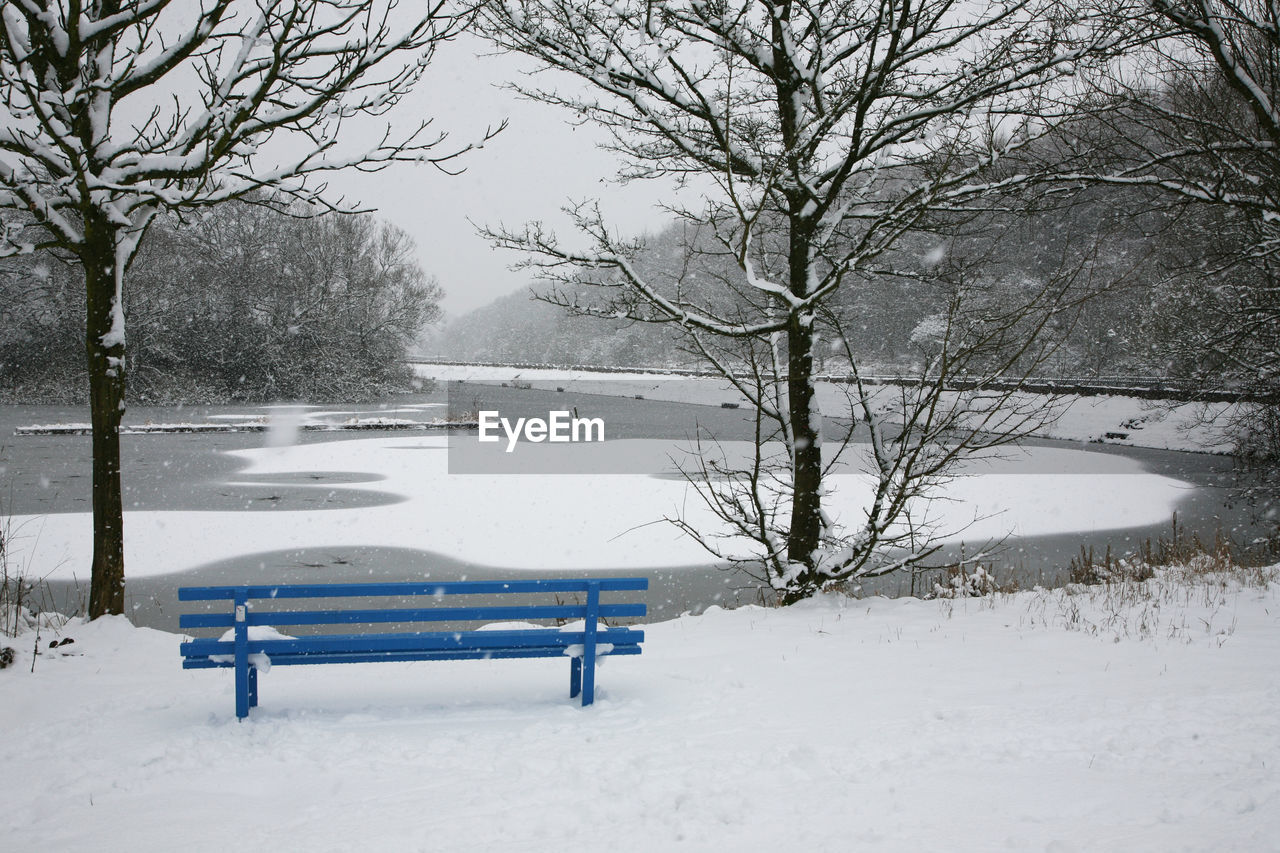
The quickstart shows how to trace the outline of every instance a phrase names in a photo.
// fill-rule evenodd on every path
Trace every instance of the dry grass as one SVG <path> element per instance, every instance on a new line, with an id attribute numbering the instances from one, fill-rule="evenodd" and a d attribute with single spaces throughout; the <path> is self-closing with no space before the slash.
<path id="1" fill-rule="evenodd" d="M 1221 645 L 1236 631 L 1235 604 L 1241 594 L 1250 590 L 1263 590 L 1280 581 L 1280 564 L 1265 565 L 1257 559 L 1267 552 L 1250 548 L 1246 554 L 1219 535 L 1210 544 L 1181 530 L 1175 517 L 1168 537 L 1145 541 L 1136 553 L 1117 558 L 1109 549 L 1100 557 L 1085 548 L 1070 564 L 1070 581 L 1061 588 L 1020 591 L 1011 584 L 998 584 L 988 569 L 976 565 L 967 572 L 963 566 L 952 567 L 927 597 L 938 599 L 949 616 L 962 599 L 976 599 L 979 608 L 1025 602 L 1026 612 L 1018 624 L 1024 627 L 1049 627 L 1081 632 L 1115 641 L 1135 639 L 1189 642 L 1202 637 Z"/>
<path id="2" fill-rule="evenodd" d="M 1152 576 L 1144 580 L 1121 580 L 1091 585 L 1074 584 L 1057 590 L 1037 590 L 1028 601 L 1026 625 L 1058 627 L 1113 639 L 1162 639 L 1190 642 L 1197 637 L 1208 637 L 1222 645 L 1235 631 L 1234 604 L 1242 590 L 1263 589 L 1280 579 L 1280 567 L 1241 567 L 1212 554 L 1201 554 L 1183 563 L 1154 569 Z"/>
<path id="3" fill-rule="evenodd" d="M 16 564 L 8 546 L 14 535 L 11 518 L 0 513 L 0 637 L 15 637 L 29 630 L 47 628 L 60 629 L 71 617 L 55 613 L 52 604 L 54 597 L 48 585 L 43 578 L 33 579 L 25 567 Z"/>
<path id="4" fill-rule="evenodd" d="M 1113 558 L 1109 550 L 1100 561 L 1082 550 L 1081 557 L 1071 563 L 1071 582 L 1059 590 L 1036 590 L 1027 612 L 1030 623 L 1056 626 L 1111 638 L 1168 639 L 1189 642 L 1197 636 L 1207 636 L 1222 644 L 1235 631 L 1234 602 L 1242 590 L 1263 590 L 1280 580 L 1280 565 L 1261 565 L 1242 558 L 1239 550 L 1219 534 L 1208 544 L 1195 535 L 1187 536 L 1179 527 L 1175 515 L 1169 537 L 1145 542 L 1137 553 L 1124 558 Z"/>

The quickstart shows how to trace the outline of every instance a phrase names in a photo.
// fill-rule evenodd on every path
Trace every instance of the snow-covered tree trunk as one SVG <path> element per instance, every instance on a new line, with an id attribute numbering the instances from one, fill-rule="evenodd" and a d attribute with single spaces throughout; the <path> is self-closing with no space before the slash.
<path id="1" fill-rule="evenodd" d="M 94 546 L 91 574 L 89 612 L 94 615 L 124 613 L 124 541 L 121 472 L 120 426 L 125 409 L 126 365 L 123 307 L 121 303 L 122 270 L 117 269 L 116 229 L 97 212 L 91 211 L 84 217 L 84 242 L 80 255 L 85 277 L 86 309 L 86 353 L 88 364 L 90 410 L 92 430 L 92 498 Z"/>
<path id="2" fill-rule="evenodd" d="M 787 375 L 789 416 L 793 431 L 793 446 L 794 486 L 788 547 L 788 561 L 793 565 L 805 567 L 799 579 L 804 582 L 813 580 L 810 573 L 819 554 L 823 536 L 821 503 L 823 462 L 820 430 L 821 418 L 813 385 L 815 333 L 810 319 L 802 315 L 791 317 L 787 330 L 788 350 L 788 371 Z"/>
<path id="3" fill-rule="evenodd" d="M 810 308 L 788 312 L 786 329 L 787 351 L 787 401 L 792 442 L 793 488 L 787 559 L 793 570 L 797 570 L 801 587 L 812 583 L 812 572 L 823 542 L 821 417 L 813 385 L 815 334 L 815 311 Z M 807 301 L 818 278 L 814 267 L 815 219 L 816 206 L 799 180 L 811 167 L 804 153 L 804 84 L 795 50 L 789 10 L 784 7 L 770 20 L 772 64 L 780 72 L 774 75 L 775 102 L 786 173 L 782 190 L 787 243 L 786 254 L 787 287 L 797 305 Z"/>

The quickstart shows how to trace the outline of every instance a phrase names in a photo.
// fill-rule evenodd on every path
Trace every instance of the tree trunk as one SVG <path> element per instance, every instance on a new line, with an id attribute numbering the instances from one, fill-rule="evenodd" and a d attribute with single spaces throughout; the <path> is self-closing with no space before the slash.
<path id="1" fill-rule="evenodd" d="M 815 337 L 812 310 L 799 313 L 791 312 L 788 326 L 788 411 L 794 443 L 792 508 L 788 546 L 788 559 L 791 564 L 802 564 L 807 568 L 799 577 L 799 588 L 811 591 L 815 579 L 812 574 L 822 534 L 821 502 L 822 466 L 820 431 L 821 424 L 813 387 Z M 807 296 L 810 285 L 812 225 L 801 212 L 806 200 L 798 193 L 789 199 L 791 206 L 788 265 L 789 289 L 798 297 Z"/>
<path id="2" fill-rule="evenodd" d="M 793 498 L 788 553 L 790 563 L 800 563 L 811 569 L 821 540 L 821 481 L 822 469 L 819 415 L 812 385 L 814 336 L 812 326 L 795 316 L 788 327 L 788 380 L 789 412 L 794 440 Z"/>
<path id="3" fill-rule="evenodd" d="M 787 556 L 792 567 L 799 563 L 805 567 L 784 597 L 810 595 L 816 580 L 813 571 L 822 531 L 821 508 L 822 470 L 819 415 L 816 411 L 812 380 L 814 360 L 813 309 L 798 313 L 791 309 L 787 328 L 788 348 L 788 411 L 793 441 L 793 492 Z M 782 3 L 773 10 L 772 37 L 774 66 L 781 71 L 774 78 L 781 135 L 787 151 L 787 172 L 794 184 L 784 191 L 787 201 L 788 248 L 788 288 L 794 297 L 804 298 L 809 294 L 815 224 L 807 192 L 802 190 L 801 176 L 808 170 L 801 160 L 799 141 L 801 110 L 797 99 L 805 83 L 798 76 L 786 26 L 791 17 L 791 3 Z"/>
<path id="4" fill-rule="evenodd" d="M 123 519 L 119 428 L 124 410 L 125 375 L 123 317 L 117 321 L 119 295 L 114 242 L 110 224 L 98 218 L 85 217 L 85 248 L 81 256 L 86 279 L 87 298 L 86 349 L 88 365 L 92 434 L 92 499 L 94 544 L 88 618 L 124 613 Z"/>

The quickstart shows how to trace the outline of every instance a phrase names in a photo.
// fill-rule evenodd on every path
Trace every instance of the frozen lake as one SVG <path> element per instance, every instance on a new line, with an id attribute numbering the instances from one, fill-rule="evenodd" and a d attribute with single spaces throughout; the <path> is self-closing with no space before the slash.
<path id="1" fill-rule="evenodd" d="M 526 445 L 519 449 L 541 473 L 450 474 L 448 438 L 428 433 L 299 433 L 295 447 L 269 448 L 269 433 L 124 436 L 128 594 L 137 622 L 173 628 L 173 592 L 180 584 L 273 580 L 282 582 L 510 576 L 514 574 L 637 573 L 652 577 L 651 618 L 756 597 L 739 576 L 724 571 L 670 525 L 654 522 L 697 503 L 671 466 L 697 425 L 712 429 L 732 446 L 749 435 L 748 414 L 715 406 L 567 394 L 477 384 L 466 392 L 506 412 L 536 412 L 563 405 L 602 416 L 611 429 L 604 445 Z M 1241 522 L 1221 505 L 1231 461 L 1208 455 L 1039 441 L 1002 459 L 975 463 L 938 505 L 940 530 L 948 532 L 951 552 L 1006 538 L 998 565 L 1031 581 L 1056 576 L 1083 544 L 1126 552 L 1143 539 L 1166 533 L 1173 510 L 1193 530 L 1230 530 Z M 14 516 L 13 558 L 51 581 L 56 596 L 76 596 L 75 583 L 87 574 L 89 544 L 87 436 L 12 436 L 16 425 L 84 420 L 84 413 L 43 407 L 7 407 L 0 416 L 0 461 L 5 513 Z M 424 416 L 442 405 L 439 393 L 384 406 L 311 409 L 312 418 Z M 254 407 L 212 407 L 179 411 L 136 408 L 125 419 L 133 423 L 251 418 L 265 413 Z M 837 495 L 828 505 L 838 515 L 856 513 L 862 485 L 854 465 L 832 479 Z M 910 591 L 909 578 L 891 576 L 873 588 L 892 595 Z M 564 470 L 613 470 L 621 464 L 646 473 L 555 474 Z M 452 439 L 475 443 L 475 433 Z"/>

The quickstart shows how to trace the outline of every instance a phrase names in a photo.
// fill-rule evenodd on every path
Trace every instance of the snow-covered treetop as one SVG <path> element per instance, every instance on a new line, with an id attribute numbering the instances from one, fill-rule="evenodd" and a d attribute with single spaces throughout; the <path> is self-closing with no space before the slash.
<path id="1" fill-rule="evenodd" d="M 586 90 L 534 80 L 516 88 L 530 97 L 567 108 L 608 128 L 632 178 L 703 176 L 718 185 L 717 215 L 736 223 L 721 236 L 743 272 L 746 289 L 775 304 L 781 312 L 759 323 L 737 323 L 680 305 L 656 291 L 629 268 L 625 249 L 582 207 L 576 211 L 577 224 L 596 244 L 590 251 L 568 251 L 540 230 L 495 235 L 500 244 L 536 253 L 544 270 L 558 266 L 615 268 L 650 303 L 684 324 L 724 334 L 756 335 L 784 328 L 788 317 L 805 317 L 837 288 L 849 270 L 864 270 L 928 211 L 964 206 L 974 197 L 1022 177 L 995 177 L 991 166 L 1052 128 L 1081 68 L 1110 61 L 1138 36 L 1117 4 L 1059 0 L 719 0 L 491 0 L 483 6 L 481 25 L 488 39 L 587 83 Z M 753 232 L 771 217 L 783 217 L 802 233 L 811 261 L 804 281 L 779 281 L 754 263 Z"/>
<path id="2" fill-rule="evenodd" d="M 587 79 L 600 95 L 581 99 L 531 87 L 528 94 L 585 110 L 612 128 L 637 177 L 711 169 L 747 179 L 765 179 L 781 172 L 780 181 L 807 194 L 817 206 L 843 186 L 853 166 L 891 166 L 935 153 L 932 142 L 947 135 L 943 123 L 976 129 L 992 116 L 1026 116 L 1044 103 L 1034 99 L 1052 78 L 1073 73 L 1080 61 L 1112 53 L 1127 33 L 1101 29 L 1088 4 L 1068 4 L 1052 0 L 894 0 L 890 3 L 861 0 L 615 0 L 606 4 L 567 0 L 500 0 L 489 4 L 489 33 L 496 41 Z M 1002 121 L 1004 146 L 1018 141 L 1017 122 Z"/>
<path id="3" fill-rule="evenodd" d="M 422 73 L 436 44 L 454 35 L 462 21 L 437 0 L 401 12 L 394 0 L 200 0 L 199 4 L 164 0 L 6 0 L 0 10 L 0 205 L 7 225 L 0 239 L 0 255 L 51 245 L 74 247 L 83 240 L 85 212 L 92 209 L 126 232 L 143 226 L 157 210 L 215 203 L 271 185 L 308 202 L 319 198 L 306 176 L 346 167 L 377 169 L 395 160 L 447 161 L 461 152 L 435 152 L 444 135 L 431 133 L 425 121 L 399 138 L 387 131 L 372 147 L 344 151 L 338 144 L 343 122 L 360 115 L 381 115 L 405 94 Z M 28 223 L 43 226 L 37 238 L 20 237 Z"/>

